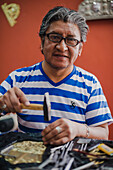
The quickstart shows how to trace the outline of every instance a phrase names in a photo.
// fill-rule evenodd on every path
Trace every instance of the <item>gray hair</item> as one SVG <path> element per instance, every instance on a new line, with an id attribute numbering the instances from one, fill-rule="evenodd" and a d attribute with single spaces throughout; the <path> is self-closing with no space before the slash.
<path id="1" fill-rule="evenodd" d="M 80 29 L 81 36 L 81 40 L 82 42 L 86 42 L 86 40 L 88 29 L 88 25 L 86 23 L 86 19 L 80 14 L 76 11 L 74 10 L 72 10 L 68 8 L 66 8 L 62 6 L 58 6 L 54 8 L 49 11 L 45 16 L 42 21 L 42 24 L 40 28 L 39 35 L 40 36 L 42 40 L 42 44 L 44 43 L 44 39 L 43 39 L 48 28 L 49 28 L 50 24 L 56 21 L 59 21 L 60 20 L 64 22 L 70 22 L 75 24 L 78 25 L 79 31 Z"/>

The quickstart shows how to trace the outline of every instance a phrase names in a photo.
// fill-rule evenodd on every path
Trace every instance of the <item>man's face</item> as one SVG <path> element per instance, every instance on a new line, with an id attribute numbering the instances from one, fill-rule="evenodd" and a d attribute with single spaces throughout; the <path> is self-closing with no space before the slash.
<path id="1" fill-rule="evenodd" d="M 81 45 L 81 43 L 76 46 L 72 47 L 67 45 L 63 39 L 60 43 L 55 43 L 49 40 L 47 36 L 45 36 L 45 39 L 43 47 L 43 51 L 45 59 L 46 62 L 53 68 L 60 69 L 64 69 L 68 67 L 72 67 L 79 54 L 80 53 L 82 48 L 80 47 Z M 80 32 L 78 26 L 72 23 L 66 23 L 62 21 L 56 21 L 51 24 L 46 32 L 46 34 L 51 33 L 57 33 L 63 36 L 64 37 L 71 37 L 76 39 L 80 41 L 81 39 Z"/>

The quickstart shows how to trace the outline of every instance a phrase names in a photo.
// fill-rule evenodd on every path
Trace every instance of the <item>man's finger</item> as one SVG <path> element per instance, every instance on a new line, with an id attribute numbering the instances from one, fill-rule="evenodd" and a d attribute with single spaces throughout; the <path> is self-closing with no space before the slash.
<path id="1" fill-rule="evenodd" d="M 4 104 L 3 100 L 3 96 L 0 96 L 0 107 L 1 109 Z"/>
<path id="2" fill-rule="evenodd" d="M 64 137 L 57 140 L 54 140 L 50 141 L 50 144 L 53 145 L 61 145 L 66 143 L 70 141 L 68 137 Z"/>
<path id="3" fill-rule="evenodd" d="M 16 87 L 14 87 L 14 90 L 16 95 L 19 99 L 20 102 L 27 106 L 30 104 L 30 103 L 23 92 L 18 88 Z"/>

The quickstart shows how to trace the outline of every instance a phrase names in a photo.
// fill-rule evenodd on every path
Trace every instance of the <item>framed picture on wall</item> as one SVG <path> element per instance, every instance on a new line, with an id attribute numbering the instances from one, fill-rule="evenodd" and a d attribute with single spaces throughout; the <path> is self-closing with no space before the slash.
<path id="1" fill-rule="evenodd" d="M 113 0 L 84 0 L 79 6 L 78 11 L 87 19 L 85 20 L 90 20 L 105 19 L 113 19 Z"/>

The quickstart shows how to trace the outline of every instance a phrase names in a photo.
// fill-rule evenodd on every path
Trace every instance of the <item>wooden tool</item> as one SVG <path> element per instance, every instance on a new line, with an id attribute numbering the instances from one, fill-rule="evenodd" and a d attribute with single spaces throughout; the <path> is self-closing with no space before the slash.
<path id="1" fill-rule="evenodd" d="M 50 113 L 51 109 L 51 105 L 49 97 L 49 93 L 47 91 L 44 95 L 44 104 L 43 105 L 37 104 L 31 104 L 28 106 L 23 105 L 25 104 L 21 104 L 22 109 L 38 110 L 43 110 L 44 112 L 44 120 L 46 121 L 50 121 L 51 119 L 51 114 Z"/>

